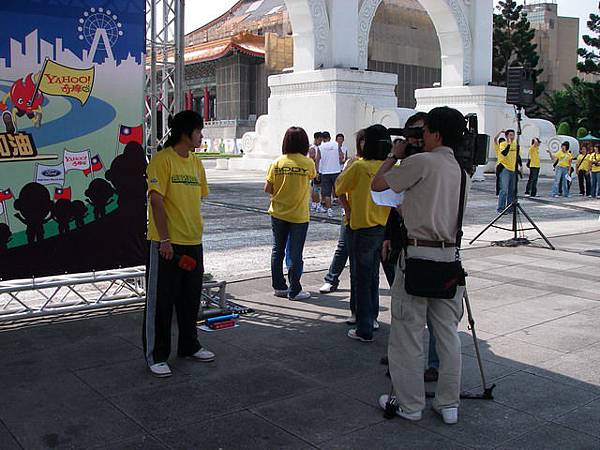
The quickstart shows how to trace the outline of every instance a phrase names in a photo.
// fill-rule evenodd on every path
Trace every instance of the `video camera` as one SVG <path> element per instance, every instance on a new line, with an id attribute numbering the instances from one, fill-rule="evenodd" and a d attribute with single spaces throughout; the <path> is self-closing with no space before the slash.
<path id="1" fill-rule="evenodd" d="M 457 147 L 453 149 L 455 158 L 459 164 L 471 177 L 475 172 L 477 165 L 487 165 L 489 144 L 490 136 L 478 133 L 478 120 L 476 114 L 472 113 L 465 116 L 465 127 L 462 141 Z M 388 128 L 389 134 L 393 137 L 401 137 L 408 138 L 423 139 L 423 128 Z M 422 148 L 413 145 L 409 145 L 406 151 L 407 158 L 413 154 L 423 152 Z"/>

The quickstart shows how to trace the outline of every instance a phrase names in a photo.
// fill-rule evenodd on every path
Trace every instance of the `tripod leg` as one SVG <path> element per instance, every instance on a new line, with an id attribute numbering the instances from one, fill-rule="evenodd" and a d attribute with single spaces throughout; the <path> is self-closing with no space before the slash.
<path id="1" fill-rule="evenodd" d="M 472 244 L 501 218 L 510 211 L 510 209 L 513 205 L 514 204 L 510 204 L 491 222 L 478 234 L 468 243 Z"/>
<path id="2" fill-rule="evenodd" d="M 519 210 L 526 218 L 529 222 L 535 229 L 538 233 L 544 240 L 549 247 L 553 250 L 555 250 L 555 248 L 544 234 L 537 226 L 534 222 L 519 204 L 517 206 Z"/>
<path id="3" fill-rule="evenodd" d="M 489 392 L 489 395 L 491 395 L 491 390 L 493 386 L 489 389 L 488 389 L 483 368 L 477 336 L 476 337 L 475 322 L 472 313 L 467 290 L 466 287 L 463 298 L 466 306 L 469 325 L 470 326 L 479 367 L 481 377 L 484 391 L 484 395 Z"/>

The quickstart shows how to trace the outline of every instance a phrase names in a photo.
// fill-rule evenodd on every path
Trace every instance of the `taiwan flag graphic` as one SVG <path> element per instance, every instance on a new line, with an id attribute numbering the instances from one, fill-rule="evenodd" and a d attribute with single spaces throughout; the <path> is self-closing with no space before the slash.
<path id="1" fill-rule="evenodd" d="M 62 199 L 71 200 L 72 192 L 71 187 L 65 187 L 63 188 L 55 188 L 54 195 L 54 200 L 58 200 Z"/>
<path id="2" fill-rule="evenodd" d="M 95 156 L 91 158 L 90 164 L 90 168 L 84 170 L 83 172 L 85 176 L 87 176 L 91 173 L 93 172 L 97 172 L 103 169 L 103 164 L 99 155 L 100 154 L 96 154 Z"/>
<path id="3" fill-rule="evenodd" d="M 141 125 L 134 127 L 129 127 L 121 124 L 119 134 L 119 143 L 126 144 L 130 142 L 136 142 L 142 145 L 143 137 L 143 126 Z"/>

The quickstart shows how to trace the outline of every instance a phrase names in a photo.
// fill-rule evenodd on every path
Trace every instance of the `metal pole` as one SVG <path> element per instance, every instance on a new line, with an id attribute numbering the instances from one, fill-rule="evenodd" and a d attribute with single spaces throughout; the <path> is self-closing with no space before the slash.
<path id="1" fill-rule="evenodd" d="M 180 111 L 184 108 L 184 103 L 183 98 L 185 90 L 184 61 L 185 39 L 184 23 L 185 5 L 185 0 L 175 0 L 175 22 L 174 31 L 175 51 L 174 55 L 175 57 L 174 96 L 173 113 L 176 113 Z"/>

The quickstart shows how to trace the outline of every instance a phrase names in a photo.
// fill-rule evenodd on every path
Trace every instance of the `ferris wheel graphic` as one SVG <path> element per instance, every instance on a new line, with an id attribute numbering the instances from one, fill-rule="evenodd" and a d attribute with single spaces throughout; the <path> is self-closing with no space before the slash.
<path id="1" fill-rule="evenodd" d="M 97 50 L 104 51 L 110 59 L 113 59 L 112 48 L 123 34 L 122 23 L 118 21 L 118 16 L 109 9 L 91 7 L 89 10 L 84 11 L 82 15 L 79 19 L 77 28 L 79 40 L 84 41 L 91 46 L 89 54 L 92 60 Z"/>

